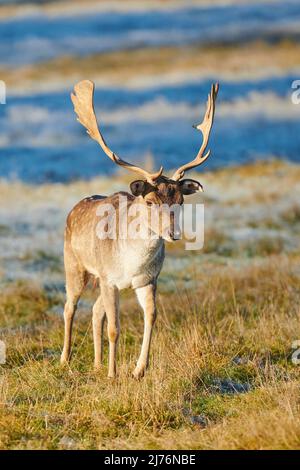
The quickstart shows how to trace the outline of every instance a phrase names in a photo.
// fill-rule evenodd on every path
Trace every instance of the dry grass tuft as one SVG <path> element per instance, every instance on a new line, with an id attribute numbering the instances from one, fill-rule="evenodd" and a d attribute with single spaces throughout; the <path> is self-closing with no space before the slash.
<path id="1" fill-rule="evenodd" d="M 195 276 L 196 289 L 159 295 L 159 313 L 153 347 L 151 368 L 144 380 L 137 382 L 130 377 L 138 352 L 142 333 L 142 316 L 130 295 L 124 295 L 122 305 L 122 334 L 119 352 L 119 377 L 112 382 L 106 378 L 106 360 L 102 371 L 94 374 L 92 367 L 91 317 L 79 315 L 76 321 L 72 364 L 69 370 L 59 368 L 58 362 L 62 339 L 62 319 L 50 311 L 51 307 L 59 301 L 40 290 L 23 285 L 10 286 L 2 295 L 0 307 L 2 326 L 7 325 L 1 336 L 6 341 L 8 349 L 8 363 L 1 368 L 1 427 L 0 438 L 1 448 L 62 448 L 68 446 L 79 448 L 233 448 L 294 448 L 299 446 L 299 421 L 298 370 L 290 360 L 292 341 L 300 336 L 298 302 L 300 283 L 293 266 L 284 256 L 258 265 L 253 264 L 243 271 L 234 267 Z"/>

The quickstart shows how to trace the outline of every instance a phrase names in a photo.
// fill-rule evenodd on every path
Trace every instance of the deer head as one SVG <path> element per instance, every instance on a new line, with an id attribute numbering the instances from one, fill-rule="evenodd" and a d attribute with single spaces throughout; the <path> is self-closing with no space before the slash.
<path id="1" fill-rule="evenodd" d="M 97 120 L 95 114 L 93 101 L 94 89 L 94 83 L 88 80 L 83 80 L 74 87 L 74 92 L 71 96 L 75 112 L 78 117 L 78 121 L 87 129 L 87 133 L 98 143 L 109 158 L 116 164 L 139 175 L 141 179 L 133 181 L 130 185 L 130 189 L 133 195 L 139 198 L 145 205 L 150 207 L 154 205 L 159 206 L 166 205 L 171 206 L 178 205 L 182 205 L 184 201 L 184 196 L 193 194 L 199 191 L 204 191 L 201 183 L 192 179 L 183 179 L 186 171 L 199 166 L 206 161 L 210 154 L 210 150 L 205 153 L 207 147 L 214 118 L 215 104 L 219 88 L 219 84 L 213 84 L 209 93 L 206 110 L 203 121 L 199 124 L 193 127 L 201 132 L 203 137 L 201 146 L 195 158 L 177 169 L 171 178 L 163 175 L 163 166 L 157 172 L 151 173 L 122 159 L 113 152 L 107 145 L 98 126 Z M 171 239 L 176 239 L 176 229 L 171 219 L 170 223 L 169 234 Z"/>

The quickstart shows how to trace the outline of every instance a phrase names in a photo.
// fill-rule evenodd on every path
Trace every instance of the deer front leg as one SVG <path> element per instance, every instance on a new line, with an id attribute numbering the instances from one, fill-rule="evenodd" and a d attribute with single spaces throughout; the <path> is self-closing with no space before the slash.
<path id="1" fill-rule="evenodd" d="M 71 349 L 71 343 L 72 331 L 73 319 L 77 308 L 77 304 L 78 300 L 77 297 L 69 297 L 66 302 L 64 310 L 64 326 L 65 324 L 64 333 L 64 343 L 63 350 L 61 356 L 60 361 L 62 365 L 67 363 L 70 359 Z"/>
<path id="2" fill-rule="evenodd" d="M 107 321 L 107 327 L 109 343 L 109 357 L 108 378 L 115 378 L 116 374 L 116 358 L 117 346 L 119 335 L 119 293 L 117 288 L 101 284 L 101 295 L 103 302 L 104 309 L 106 313 Z"/>
<path id="3" fill-rule="evenodd" d="M 102 363 L 103 359 L 103 333 L 105 317 L 105 312 L 102 299 L 100 295 L 95 303 L 93 307 L 93 328 L 94 350 L 94 366 L 95 370 L 99 369 Z"/>
<path id="4" fill-rule="evenodd" d="M 140 357 L 139 358 L 136 367 L 133 374 L 136 379 L 142 378 L 144 374 L 149 362 L 149 355 L 152 333 L 152 332 L 156 317 L 156 311 L 155 298 L 156 284 L 151 284 L 141 288 L 136 289 L 136 294 L 139 302 L 144 312 L 144 333 Z"/>

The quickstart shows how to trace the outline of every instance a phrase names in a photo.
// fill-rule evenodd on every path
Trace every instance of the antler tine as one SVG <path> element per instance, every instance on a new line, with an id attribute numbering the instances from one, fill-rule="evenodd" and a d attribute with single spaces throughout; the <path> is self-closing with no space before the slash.
<path id="1" fill-rule="evenodd" d="M 71 93 L 71 99 L 74 106 L 74 110 L 78 117 L 77 119 L 87 130 L 87 134 L 98 143 L 109 158 L 115 163 L 144 177 L 149 183 L 153 184 L 161 175 L 163 171 L 163 167 L 161 167 L 159 171 L 155 173 L 151 173 L 139 167 L 125 161 L 115 154 L 107 145 L 99 129 L 94 109 L 93 100 L 95 86 L 93 82 L 89 80 L 84 80 L 75 85 L 74 90 L 75 93 Z"/>
<path id="2" fill-rule="evenodd" d="M 203 141 L 199 151 L 195 159 L 188 163 L 178 168 L 172 177 L 173 180 L 177 181 L 181 179 L 184 175 L 185 171 L 196 167 L 202 164 L 210 155 L 210 151 L 203 155 L 206 149 L 208 143 L 211 130 L 213 124 L 215 108 L 215 104 L 219 88 L 219 84 L 218 83 L 212 84 L 210 93 L 208 96 L 207 105 L 205 115 L 203 121 L 199 125 L 192 126 L 201 132 L 203 136 Z"/>

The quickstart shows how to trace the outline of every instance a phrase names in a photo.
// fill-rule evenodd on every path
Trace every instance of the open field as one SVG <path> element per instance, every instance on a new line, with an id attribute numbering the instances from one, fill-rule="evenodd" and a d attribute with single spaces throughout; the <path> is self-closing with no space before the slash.
<path id="1" fill-rule="evenodd" d="M 131 292 L 124 291 L 121 304 L 121 334 L 118 363 L 119 375 L 115 381 L 107 380 L 107 354 L 102 371 L 96 373 L 92 371 L 93 355 L 91 321 L 91 307 L 96 295 L 91 285 L 84 296 L 75 321 L 73 359 L 69 370 L 60 369 L 59 362 L 63 333 L 62 311 L 64 299 L 62 253 L 63 220 L 74 202 L 89 194 L 108 194 L 127 187 L 128 181 L 117 176 L 112 179 L 99 178 L 88 182 L 80 181 L 64 185 L 28 186 L 22 183 L 0 183 L 1 209 L 0 242 L 0 338 L 7 344 L 7 363 L 0 367 L 0 447 L 18 449 L 32 448 L 127 449 L 141 448 L 154 449 L 241 449 L 300 448 L 300 431 L 299 368 L 291 360 L 293 341 L 300 339 L 300 205 L 300 166 L 275 160 L 206 173 L 200 178 L 206 192 L 198 199 L 205 203 L 205 246 L 201 252 L 184 252 L 183 242 L 170 245 L 159 285 L 158 314 L 148 375 L 138 383 L 130 375 L 139 351 L 143 328 L 142 315 Z"/>
<path id="2" fill-rule="evenodd" d="M 299 36 L 300 10 L 295 0 L 278 1 L 218 0 L 211 2 L 204 0 L 87 1 L 12 1 L 0 8 L 0 85 L 6 85 L 7 102 L 0 114 L 0 147 L 6 156 L 0 160 L 0 173 L 4 179 L 18 179 L 31 183 L 52 183 L 91 178 L 96 174 L 111 174 L 111 163 L 103 158 L 101 165 L 94 145 L 76 123 L 69 94 L 77 81 L 87 78 L 96 82 L 95 108 L 107 140 L 120 155 L 125 155 L 131 161 L 142 160 L 149 151 L 154 157 L 155 166 L 164 162 L 164 167 L 169 169 L 178 165 L 186 154 L 194 153 L 200 138 L 190 127 L 200 118 L 211 82 L 220 82 L 216 119 L 211 144 L 215 157 L 208 161 L 208 169 L 251 162 L 253 157 L 266 160 L 271 156 L 299 162 L 300 135 L 298 131 L 299 107 L 294 104 L 298 95 L 295 89 L 300 72 L 300 55 Z M 128 146 L 128 135 L 133 136 Z M 87 165 L 82 165 L 83 154 Z"/>
<path id="3" fill-rule="evenodd" d="M 125 2 L 122 0 L 86 0 L 83 5 L 80 0 L 53 0 L 42 2 L 38 0 L 31 0 L 19 3 L 13 1 L 11 5 L 0 5 L 0 19 L 6 19 L 12 17 L 20 17 L 32 14 L 45 14 L 49 16 L 59 16 L 72 13 L 76 14 L 100 12 L 112 12 L 145 11 L 179 9 L 194 7 L 208 7 L 212 5 L 217 6 L 246 4 L 249 0 L 128 0 Z M 267 2 L 273 0 L 264 0 Z"/>
<path id="4" fill-rule="evenodd" d="M 300 43 L 290 40 L 284 40 L 273 45 L 263 41 L 256 41 L 239 45 L 232 44 L 204 46 L 199 45 L 176 47 L 145 48 L 88 55 L 87 57 L 66 56 L 36 64 L 17 67 L 0 69 L 0 76 L 8 84 L 12 92 L 32 92 L 56 90 L 70 88 L 82 78 L 82 71 L 99 86 L 108 87 L 143 87 L 165 83 L 180 83 L 190 80 L 198 81 L 217 76 L 220 81 L 257 80 L 272 76 L 297 75 L 300 69 L 299 58 Z"/>

